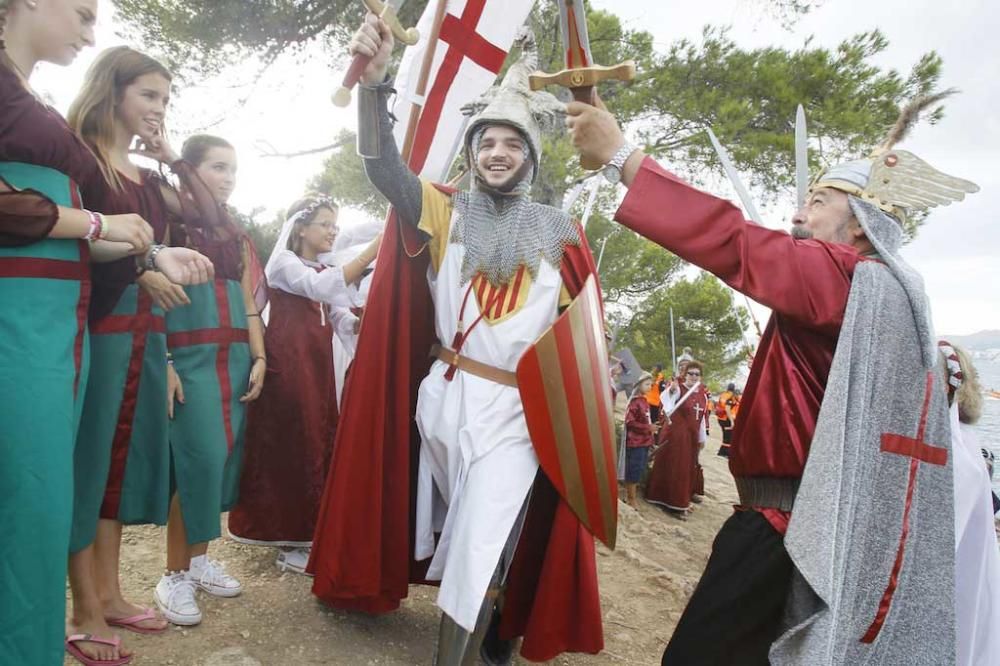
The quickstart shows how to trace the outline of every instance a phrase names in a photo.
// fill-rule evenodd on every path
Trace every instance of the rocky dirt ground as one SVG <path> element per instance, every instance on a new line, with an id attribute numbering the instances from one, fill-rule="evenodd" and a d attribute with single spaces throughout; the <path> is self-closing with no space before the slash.
<path id="1" fill-rule="evenodd" d="M 224 561 L 229 571 L 243 581 L 244 593 L 234 600 L 198 595 L 204 619 L 200 626 L 187 629 L 175 627 L 160 636 L 123 635 L 136 653 L 136 665 L 216 666 L 363 665 L 430 664 L 439 619 L 433 589 L 414 586 L 399 612 L 378 618 L 329 610 L 310 595 L 310 578 L 276 570 L 274 549 L 241 545 L 223 537 L 211 546 L 210 557 Z M 618 548 L 613 552 L 599 544 L 597 551 L 606 649 L 598 655 L 563 655 L 551 664 L 622 664 L 659 665 L 659 657 L 706 562 L 714 536 L 731 511 L 736 495 L 725 459 L 716 456 L 718 432 L 714 432 L 701 456 L 706 482 L 706 499 L 684 523 L 643 501 L 638 512 L 621 503 Z M 127 596 L 138 603 L 152 604 L 152 592 L 163 567 L 165 535 L 160 527 L 127 527 L 122 550 L 122 577 Z"/>

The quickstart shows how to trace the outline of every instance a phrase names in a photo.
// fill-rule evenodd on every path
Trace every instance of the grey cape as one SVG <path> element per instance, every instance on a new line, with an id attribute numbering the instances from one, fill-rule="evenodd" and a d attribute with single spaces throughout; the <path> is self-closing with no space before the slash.
<path id="1" fill-rule="evenodd" d="M 795 566 L 783 632 L 769 651 L 772 664 L 907 664 L 947 665 L 955 662 L 954 593 L 954 536 L 951 440 L 943 382 L 937 370 L 929 313 L 920 277 L 897 255 L 901 240 L 897 223 L 873 206 L 852 196 L 850 205 L 879 253 L 879 261 L 863 261 L 857 266 L 817 426 L 784 544 Z"/>

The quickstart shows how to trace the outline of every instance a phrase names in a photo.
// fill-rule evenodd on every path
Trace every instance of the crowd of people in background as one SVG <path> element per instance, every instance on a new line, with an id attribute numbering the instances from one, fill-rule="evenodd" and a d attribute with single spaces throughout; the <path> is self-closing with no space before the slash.
<path id="1" fill-rule="evenodd" d="M 626 503 L 637 509 L 640 485 L 646 501 L 661 507 L 671 516 L 686 521 L 694 507 L 704 500 L 704 474 L 698 459 L 710 433 L 711 415 L 715 413 L 720 427 L 722 444 L 717 455 L 728 457 L 732 432 L 739 407 L 739 392 L 734 383 L 729 383 L 725 391 L 714 397 L 705 383 L 703 364 L 694 358 L 691 348 L 685 347 L 676 364 L 676 374 L 669 378 L 664 375 L 662 364 L 656 364 L 651 372 L 642 372 L 631 393 L 624 415 L 622 445 L 619 455 L 619 478 L 623 485 Z"/>

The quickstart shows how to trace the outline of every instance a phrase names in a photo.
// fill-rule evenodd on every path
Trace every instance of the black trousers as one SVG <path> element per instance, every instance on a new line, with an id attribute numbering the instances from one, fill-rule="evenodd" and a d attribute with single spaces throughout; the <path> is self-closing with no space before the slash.
<path id="1" fill-rule="evenodd" d="M 783 538 L 760 513 L 753 511 L 737 511 L 724 524 L 717 536 L 706 568 L 662 656 L 662 666 L 720 666 L 767 665 L 770 645 L 777 638 L 792 575 L 793 565 L 783 545 Z"/>

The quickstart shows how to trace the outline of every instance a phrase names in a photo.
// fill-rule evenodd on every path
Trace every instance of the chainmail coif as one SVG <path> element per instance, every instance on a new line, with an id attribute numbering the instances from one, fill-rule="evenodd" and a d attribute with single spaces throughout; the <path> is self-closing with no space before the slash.
<path id="1" fill-rule="evenodd" d="M 461 271 L 461 284 L 465 284 L 480 272 L 492 285 L 499 287 L 509 283 L 523 264 L 533 279 L 537 277 L 540 262 L 543 257 L 556 271 L 560 269 L 564 250 L 567 245 L 580 245 L 578 226 L 568 214 L 556 208 L 530 201 L 528 194 L 533 178 L 534 165 L 526 148 L 527 171 L 510 192 L 498 192 L 487 186 L 476 171 L 471 191 L 455 193 L 453 200 L 456 214 L 450 241 L 466 246 Z M 472 142 L 477 146 L 482 133 L 477 133 Z"/>

